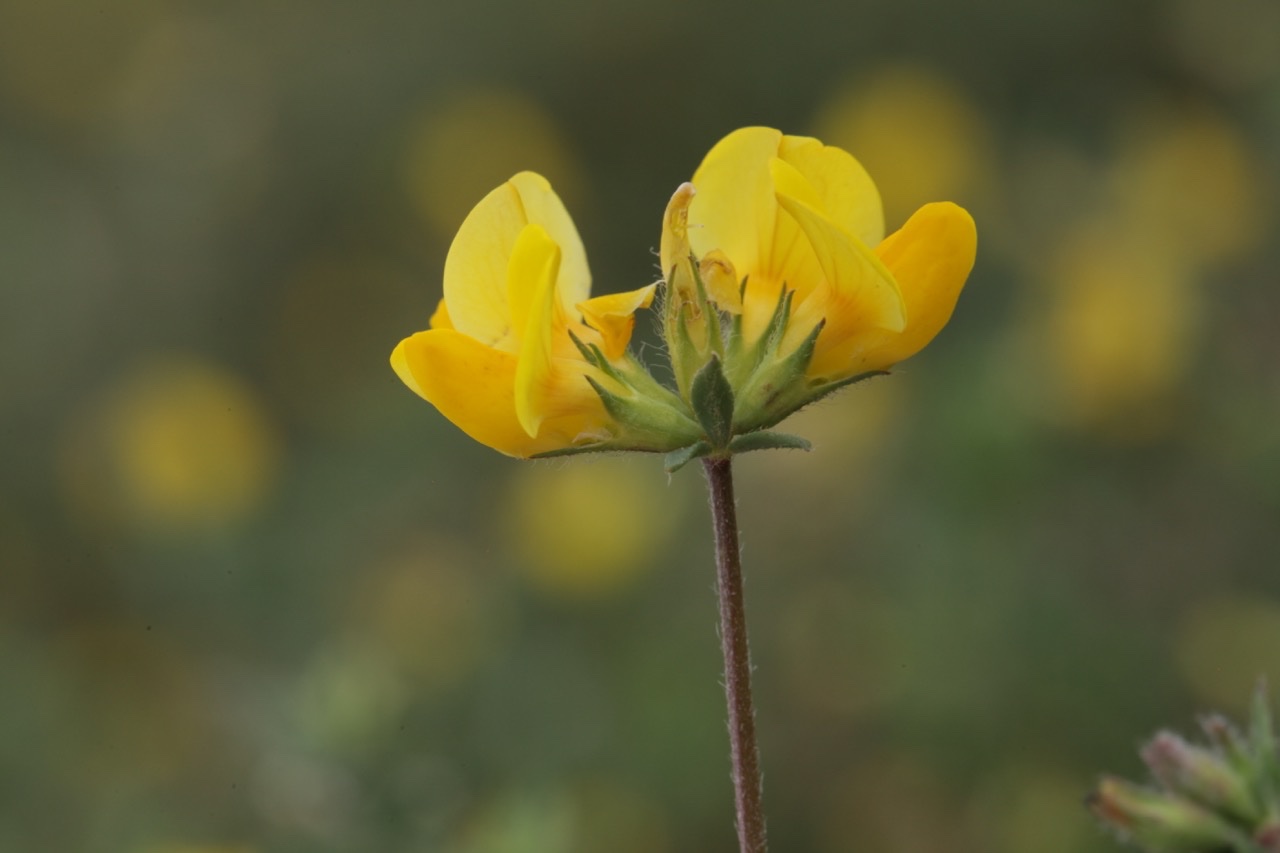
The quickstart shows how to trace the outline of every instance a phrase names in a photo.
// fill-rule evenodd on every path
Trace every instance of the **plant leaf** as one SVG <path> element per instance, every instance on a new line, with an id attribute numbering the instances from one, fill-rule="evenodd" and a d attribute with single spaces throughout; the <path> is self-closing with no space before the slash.
<path id="1" fill-rule="evenodd" d="M 672 451 L 665 456 L 664 467 L 667 473 L 673 473 L 695 459 L 708 455 L 713 451 L 708 442 L 700 441 L 694 444 Z"/>
<path id="2" fill-rule="evenodd" d="M 810 442 L 802 437 L 786 433 L 761 430 L 737 436 L 731 441 L 729 449 L 734 453 L 740 453 L 770 449 L 796 449 L 806 451 L 811 450 L 812 446 Z"/>

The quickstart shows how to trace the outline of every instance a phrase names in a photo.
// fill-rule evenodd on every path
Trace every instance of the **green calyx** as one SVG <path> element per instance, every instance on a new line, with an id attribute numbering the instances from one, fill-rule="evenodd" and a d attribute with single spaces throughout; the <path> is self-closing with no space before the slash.
<path id="1" fill-rule="evenodd" d="M 599 347 L 571 335 L 583 358 L 604 375 L 586 377 L 616 425 L 616 434 L 580 445 L 539 454 L 545 457 L 628 450 L 666 453 L 666 470 L 674 471 L 696 459 L 769 449 L 811 449 L 807 440 L 771 429 L 794 412 L 838 390 L 884 372 L 876 371 L 832 380 L 807 376 L 825 321 L 817 323 L 797 345 L 788 343 L 796 292 L 781 287 L 766 329 L 749 341 L 746 337 L 741 315 L 722 310 L 708 294 L 697 257 L 692 255 L 670 272 L 663 294 L 663 329 L 676 389 L 665 388 L 631 355 L 619 363 L 610 362 Z M 743 278 L 739 295 L 744 298 L 749 282 Z M 681 274 L 682 289 L 670 283 Z"/>
<path id="2" fill-rule="evenodd" d="M 769 324 L 762 335 L 749 348 L 739 344 L 736 353 L 735 375 L 742 377 L 735 423 L 738 430 L 743 432 L 771 427 L 795 412 L 839 390 L 876 376 L 887 375 L 887 371 L 873 371 L 834 380 L 809 378 L 807 371 L 826 321 L 819 321 L 797 347 L 789 351 L 782 350 L 786 333 L 790 323 L 794 292 L 784 287 L 781 291 Z M 740 328 L 736 326 L 737 339 L 741 341 Z"/>
<path id="3" fill-rule="evenodd" d="M 619 363 L 610 362 L 598 346 L 586 344 L 570 331 L 570 336 L 585 360 L 603 373 L 606 381 L 587 375 L 585 379 L 600 398 L 615 425 L 615 433 L 609 437 L 538 454 L 533 458 L 546 458 L 604 452 L 628 451 L 662 453 L 696 442 L 702 432 L 685 402 L 653 378 L 640 362 L 630 355 Z"/>
<path id="4" fill-rule="evenodd" d="M 690 255 L 688 272 L 693 284 L 693 292 L 679 292 L 668 283 L 664 293 L 664 334 L 678 391 L 682 397 L 688 398 L 694 377 L 712 355 L 724 356 L 724 343 L 719 311 L 708 295 L 696 257 Z M 671 270 L 668 274 L 673 278 L 677 271 Z"/>
<path id="5" fill-rule="evenodd" d="M 694 443 L 671 452 L 667 455 L 665 465 L 668 472 L 673 472 L 694 459 L 710 456 L 724 456 L 757 450 L 774 449 L 795 449 L 808 450 L 812 447 L 808 441 L 797 436 L 760 429 L 737 434 L 735 423 L 735 394 L 723 369 L 719 356 L 714 355 L 690 381 L 690 405 L 703 430 L 703 437 Z"/>
<path id="6" fill-rule="evenodd" d="M 665 294 L 664 329 L 677 389 L 702 431 L 698 440 L 669 453 L 666 467 L 671 472 L 697 458 L 766 449 L 810 449 L 807 440 L 770 430 L 794 412 L 846 386 L 883 373 L 879 371 L 831 381 L 810 378 L 807 374 L 824 323 L 818 323 L 798 345 L 784 350 L 796 292 L 781 287 L 771 318 L 763 332 L 749 342 L 745 337 L 741 315 L 722 312 L 710 296 L 700 274 L 697 257 L 688 259 L 694 288 L 678 295 L 669 285 Z M 749 281 L 743 280 L 740 293 L 744 297 Z"/>

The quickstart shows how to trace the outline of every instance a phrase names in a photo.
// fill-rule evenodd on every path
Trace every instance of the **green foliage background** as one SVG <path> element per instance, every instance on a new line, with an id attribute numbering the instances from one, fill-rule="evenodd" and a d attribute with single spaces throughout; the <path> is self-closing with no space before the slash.
<path id="1" fill-rule="evenodd" d="M 925 200 L 953 198 L 979 221 L 980 259 L 952 323 L 921 357 L 790 422 L 816 449 L 744 457 L 739 479 L 770 827 L 777 851 L 1088 852 L 1114 849 L 1079 805 L 1099 769 L 1135 775 L 1138 737 L 1212 707 L 1238 713 L 1257 673 L 1280 677 L 1280 248 L 1275 225 L 1280 144 L 1280 9 L 1270 0 L 1001 0 L 778 4 L 617 0 L 527 3 L 127 0 L 0 0 L 0 850 L 171 853 L 412 850 L 460 853 L 709 853 L 734 849 L 707 513 L 696 469 L 666 479 L 658 459 L 517 463 L 472 443 L 398 383 L 386 362 L 396 340 L 427 325 L 451 232 L 480 195 L 523 167 L 544 171 L 562 192 L 585 238 L 599 293 L 652 282 L 661 215 L 668 196 L 724 132 L 752 123 L 819 135 L 862 158 L 884 191 L 891 228 Z"/>

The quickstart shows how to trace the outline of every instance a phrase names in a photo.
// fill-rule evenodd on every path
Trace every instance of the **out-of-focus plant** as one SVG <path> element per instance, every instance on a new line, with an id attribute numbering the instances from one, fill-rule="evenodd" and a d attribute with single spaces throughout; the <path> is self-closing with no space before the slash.
<path id="1" fill-rule="evenodd" d="M 427 329 L 403 340 L 390 357 L 400 379 L 474 439 L 515 458 L 533 458 L 607 451 L 663 452 L 669 473 L 699 458 L 708 478 L 715 534 L 721 629 L 739 843 L 743 853 L 767 849 L 731 461 L 734 453 L 776 448 L 809 449 L 807 440 L 772 429 L 796 411 L 861 379 L 882 374 L 926 346 L 948 321 L 974 261 L 977 232 L 970 214 L 952 203 L 927 203 L 886 239 L 880 194 L 864 168 L 841 148 L 754 126 L 733 132 L 713 147 L 689 183 L 679 185 L 664 214 L 660 250 L 663 281 L 628 292 L 592 297 L 585 252 L 572 220 L 545 178 L 522 172 L 486 196 L 466 218 L 450 249 L 444 269 L 444 296 Z M 638 310 L 649 306 L 662 285 L 662 327 L 675 387 L 658 382 L 628 347 Z"/>
<path id="2" fill-rule="evenodd" d="M 1211 745 L 1193 745 L 1171 731 L 1160 731 L 1143 748 L 1140 755 L 1154 777 L 1154 786 L 1141 786 L 1116 778 L 1104 777 L 1087 801 L 1095 814 L 1124 840 L 1150 853 L 1273 853 L 1280 850 L 1280 763 L 1270 703 L 1264 682 L 1255 691 L 1248 733 L 1242 733 L 1221 715 L 1209 715 L 1200 722 Z"/>

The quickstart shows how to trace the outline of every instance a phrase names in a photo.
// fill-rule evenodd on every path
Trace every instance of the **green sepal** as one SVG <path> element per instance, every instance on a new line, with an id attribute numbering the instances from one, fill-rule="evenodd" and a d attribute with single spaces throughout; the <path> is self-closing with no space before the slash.
<path id="1" fill-rule="evenodd" d="M 680 311 L 674 318 L 674 335 L 668 335 L 670 350 L 669 355 L 672 369 L 676 379 L 677 389 L 681 395 L 689 395 L 693 379 L 693 374 L 701 359 L 701 350 L 694 342 L 689 330 L 686 312 Z"/>
<path id="2" fill-rule="evenodd" d="M 607 412 L 616 420 L 622 420 L 630 415 L 629 408 L 624 398 L 605 388 L 591 376 L 587 375 L 585 379 L 600 398 Z"/>
<path id="3" fill-rule="evenodd" d="M 798 375 L 803 375 L 808 368 L 816 348 L 817 341 L 826 323 L 826 319 L 824 318 L 816 324 L 798 347 L 784 359 L 783 363 Z M 778 346 L 781 344 L 781 335 L 785 332 L 779 332 Z"/>
<path id="4" fill-rule="evenodd" d="M 761 430 L 736 436 L 730 443 L 729 448 L 732 453 L 742 453 L 760 450 L 775 449 L 796 449 L 806 451 L 813 449 L 811 443 L 802 437 L 786 433 Z"/>
<path id="5" fill-rule="evenodd" d="M 1268 698 L 1266 681 L 1260 679 L 1256 686 L 1251 702 L 1251 715 L 1249 736 L 1252 748 L 1259 754 L 1274 755 L 1276 748 L 1276 744 L 1271 710 Z"/>
<path id="6" fill-rule="evenodd" d="M 568 330 L 569 337 L 586 362 L 599 369 L 612 379 L 622 384 L 634 387 L 627 377 L 620 373 L 604 354 L 598 345 L 584 343 L 572 330 Z"/>
<path id="7" fill-rule="evenodd" d="M 890 375 L 888 370 L 875 370 L 866 372 L 844 379 L 832 382 L 819 384 L 813 394 L 807 398 L 806 405 L 820 400 L 840 390 L 872 378 Z"/>
<path id="8" fill-rule="evenodd" d="M 694 413 L 702 427 L 711 446 L 716 449 L 723 449 L 728 445 L 733 433 L 734 392 L 723 371 L 719 357 L 714 355 L 694 376 L 690 390 L 690 400 Z"/>
<path id="9" fill-rule="evenodd" d="M 627 377 L 617 370 L 604 354 L 598 345 L 590 343 L 589 347 L 595 357 L 597 364 L 604 373 L 612 379 L 618 382 L 629 386 L 634 387 Z"/>
<path id="10" fill-rule="evenodd" d="M 586 380 L 599 397 L 605 409 L 621 428 L 621 434 L 609 442 L 617 449 L 657 452 L 666 452 L 697 440 L 699 436 L 699 427 L 688 416 L 664 399 L 656 399 L 642 393 L 632 392 L 624 396 L 607 389 L 591 376 L 584 376 Z"/>
<path id="11" fill-rule="evenodd" d="M 616 441 L 605 441 L 588 444 L 573 446 L 545 451 L 531 455 L 529 459 L 546 459 L 582 455 L 594 453 L 627 452 L 661 452 L 641 449 L 626 445 Z"/>
<path id="12" fill-rule="evenodd" d="M 695 285 L 699 308 L 706 320 L 707 324 L 708 343 L 712 351 L 722 357 L 724 356 L 723 336 L 721 329 L 719 310 L 710 298 L 701 275 L 699 259 L 691 252 L 689 257 L 692 275 Z"/>
<path id="13" fill-rule="evenodd" d="M 784 286 L 780 294 L 778 304 L 762 339 L 765 344 L 765 355 L 776 354 L 780 347 L 790 321 L 795 291 L 788 289 Z"/>
<path id="14" fill-rule="evenodd" d="M 583 377 L 596 393 L 608 413 L 617 423 L 616 434 L 612 438 L 542 452 L 528 457 L 534 459 L 551 458 L 586 454 L 630 451 L 637 452 L 664 453 L 699 440 L 700 428 L 679 398 L 653 380 L 634 359 L 629 358 L 619 369 L 615 368 L 608 374 L 629 390 L 623 393 L 614 392 L 589 375 Z M 594 350 L 601 361 L 606 361 L 597 348 L 583 345 L 582 349 Z"/>
<path id="15" fill-rule="evenodd" d="M 1245 774 L 1251 779 L 1255 777 L 1257 768 L 1248 741 L 1231 722 L 1219 714 L 1211 714 L 1201 718 L 1201 726 L 1212 746 L 1222 754 L 1236 772 Z"/>
<path id="16" fill-rule="evenodd" d="M 566 329 L 571 340 L 582 356 L 584 360 L 596 367 L 600 366 L 597 361 L 597 351 L 585 344 L 572 329 Z"/>
<path id="17" fill-rule="evenodd" d="M 776 358 L 776 351 L 785 333 L 785 323 L 766 335 L 766 339 L 773 338 L 761 356 L 764 360 L 741 388 L 736 429 L 744 433 L 771 427 L 812 401 L 812 385 L 804 375 L 813 356 L 817 341 L 826 321 L 818 322 L 798 347 L 784 358 Z M 780 299 L 780 307 L 774 317 L 784 320 L 789 312 L 790 293 Z"/>
<path id="18" fill-rule="evenodd" d="M 673 473 L 695 459 L 709 455 L 713 449 L 706 441 L 699 441 L 694 444 L 669 452 L 664 459 L 664 468 L 667 473 Z"/>
<path id="19" fill-rule="evenodd" d="M 1280 792 L 1280 758 L 1277 754 L 1277 744 L 1266 679 L 1259 679 L 1252 699 L 1251 716 L 1248 736 L 1255 764 L 1254 783 L 1260 795 L 1267 801 L 1273 801 Z"/>
<path id="20" fill-rule="evenodd" d="M 742 363 L 742 352 L 744 347 L 743 336 L 743 324 L 742 313 L 731 315 L 729 329 L 725 343 L 725 355 L 727 363 L 731 365 L 736 365 Z"/>
<path id="21" fill-rule="evenodd" d="M 620 365 L 614 365 L 624 382 L 639 394 L 665 404 L 680 413 L 689 424 L 693 425 L 694 421 L 692 413 L 685 401 L 669 388 L 656 380 L 635 356 L 628 352 L 626 361 Z"/>
<path id="22" fill-rule="evenodd" d="M 735 379 L 741 382 L 746 380 L 777 352 L 785 333 L 795 292 L 784 287 L 780 291 L 774 310 L 766 327 L 747 351 L 741 338 L 742 330 L 742 315 L 737 315 L 734 319 L 734 346 L 730 349 L 734 356 L 731 365 Z M 745 294 L 745 282 L 744 278 L 743 294 Z"/>

